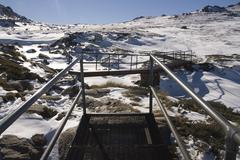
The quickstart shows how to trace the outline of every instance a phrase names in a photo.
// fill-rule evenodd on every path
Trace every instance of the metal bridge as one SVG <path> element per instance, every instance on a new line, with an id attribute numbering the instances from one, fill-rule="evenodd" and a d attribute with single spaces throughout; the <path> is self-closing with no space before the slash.
<path id="1" fill-rule="evenodd" d="M 88 74 L 84 70 L 83 66 L 90 64 L 95 64 L 95 70 L 99 70 L 98 65 L 105 66 L 105 70 L 107 68 L 106 74 L 111 75 L 116 75 L 120 74 L 120 69 L 125 69 L 120 64 L 123 55 L 118 55 L 106 54 L 101 56 L 108 57 L 107 61 L 101 62 L 102 58 L 98 58 L 99 55 L 93 55 L 97 58 L 88 61 L 89 62 L 83 61 L 88 56 L 92 57 L 91 55 L 82 53 L 65 68 L 58 73 L 49 81 L 44 85 L 28 100 L 12 113 L 3 118 L 0 122 L 0 134 L 1 134 L 26 111 L 35 102 L 62 78 L 68 73 L 73 73 L 79 75 L 79 78 L 82 84 L 79 92 L 75 98 L 72 105 L 53 136 L 41 158 L 41 160 L 47 160 L 62 131 L 79 99 L 82 98 L 83 115 L 78 126 L 77 132 L 66 156 L 66 159 L 97 160 L 148 160 L 171 159 L 167 144 L 164 143 L 164 139 L 159 132 L 158 127 L 152 112 L 153 103 L 153 99 L 155 99 L 166 120 L 169 127 L 175 138 L 182 155 L 184 159 L 189 160 L 190 158 L 189 154 L 182 140 L 170 118 L 161 99 L 159 99 L 153 86 L 154 78 L 154 72 L 159 68 L 180 85 L 192 98 L 222 127 L 226 134 L 225 153 L 225 160 L 234 160 L 238 151 L 238 147 L 240 143 L 240 129 L 233 125 L 193 91 L 188 85 L 183 82 L 167 67 L 168 62 L 173 63 L 182 61 L 186 62 L 188 61 L 185 52 L 178 54 L 179 58 L 175 57 L 175 52 L 171 56 L 162 52 L 158 54 L 153 54 L 143 55 L 147 61 L 141 62 L 138 61 L 139 55 L 124 55 L 125 56 L 130 56 L 129 69 L 128 68 L 129 74 L 132 70 L 136 74 L 140 63 L 147 68 L 141 70 L 145 72 L 149 75 L 149 111 L 146 113 L 140 113 L 136 114 L 130 113 L 114 113 L 110 114 L 102 113 L 96 114 L 88 113 L 85 101 L 85 92 L 84 77 Z M 80 66 L 80 71 L 71 71 L 71 68 L 79 62 Z M 120 57 L 114 60 L 114 64 L 111 60 L 111 57 Z M 113 70 L 114 66 L 119 72 Z M 190 56 L 190 60 L 192 60 L 192 56 Z M 103 72 L 98 75 L 102 75 Z"/>

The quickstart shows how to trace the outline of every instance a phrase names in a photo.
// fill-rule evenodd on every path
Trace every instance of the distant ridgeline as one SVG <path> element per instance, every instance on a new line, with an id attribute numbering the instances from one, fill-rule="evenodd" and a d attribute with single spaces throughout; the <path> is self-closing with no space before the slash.
<path id="1" fill-rule="evenodd" d="M 19 22 L 28 23 L 32 21 L 28 19 L 27 18 L 16 13 L 9 7 L 6 7 L 0 4 L 0 26 L 3 27 L 11 27 L 16 26 L 16 22 Z"/>

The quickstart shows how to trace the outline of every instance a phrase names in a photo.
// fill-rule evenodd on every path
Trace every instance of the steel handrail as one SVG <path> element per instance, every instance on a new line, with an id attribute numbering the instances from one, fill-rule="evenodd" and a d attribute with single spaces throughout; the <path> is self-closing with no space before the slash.
<path id="1" fill-rule="evenodd" d="M 57 74 L 49 81 L 44 85 L 36 92 L 32 95 L 32 97 L 23 104 L 18 107 L 18 109 L 17 109 L 5 117 L 0 121 L 0 135 L 13 123 L 25 112 L 30 108 L 32 104 L 36 101 L 45 93 L 60 79 L 78 62 L 80 58 L 79 56 L 78 58 L 77 58 L 63 70 Z"/>
<path id="2" fill-rule="evenodd" d="M 73 110 L 77 104 L 80 97 L 82 93 L 82 89 L 81 89 L 78 94 L 74 100 L 73 104 L 72 105 L 64 118 L 59 127 L 55 133 L 48 146 L 41 157 L 41 159 L 39 160 L 47 160 L 55 144 L 59 137 L 67 122 Z"/>
<path id="3" fill-rule="evenodd" d="M 181 152 L 185 160 L 190 160 L 190 157 L 186 149 L 185 148 L 184 144 L 176 129 L 171 120 L 169 117 L 169 116 L 161 101 L 158 97 L 156 93 L 156 92 L 152 86 L 149 86 L 151 91 L 157 102 L 159 106 L 162 111 L 165 118 L 176 140 L 180 150 L 181 150 Z"/>
<path id="4" fill-rule="evenodd" d="M 156 61 L 159 66 L 173 79 L 194 99 L 200 106 L 204 108 L 207 113 L 220 124 L 227 134 L 228 133 L 230 132 L 231 137 L 239 146 L 240 144 L 240 129 L 234 126 L 224 117 L 214 109 L 212 108 L 210 104 L 205 101 L 194 92 L 188 85 L 183 82 L 168 69 L 168 67 L 160 62 L 156 57 L 150 54 L 150 57 L 155 61 Z"/>

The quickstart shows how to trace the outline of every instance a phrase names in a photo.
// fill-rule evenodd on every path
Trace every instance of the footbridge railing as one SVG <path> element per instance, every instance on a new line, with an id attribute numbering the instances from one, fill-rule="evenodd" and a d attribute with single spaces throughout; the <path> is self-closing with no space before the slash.
<path id="1" fill-rule="evenodd" d="M 41 160 L 46 160 L 51 152 L 55 144 L 67 122 L 74 108 L 77 104 L 80 97 L 81 96 L 82 96 L 83 108 L 83 113 L 87 112 L 86 111 L 85 104 L 84 79 L 83 68 L 83 58 L 81 54 L 79 57 L 75 59 L 64 69 L 58 73 L 49 81 L 38 90 L 35 94 L 31 96 L 31 98 L 21 105 L 14 111 L 5 117 L 1 120 L 0 121 L 0 135 L 9 127 L 24 113 L 32 106 L 32 104 L 36 102 L 40 97 L 51 89 L 57 82 L 59 80 L 65 76 L 71 69 L 75 64 L 79 62 L 80 64 L 81 80 L 81 87 L 79 92 L 74 100 L 72 105 L 62 121 L 60 125 L 56 131 L 48 146 L 43 154 L 41 158 Z"/>
<path id="2" fill-rule="evenodd" d="M 163 112 L 168 124 L 176 139 L 180 149 L 185 159 L 189 159 L 188 153 L 187 152 L 179 135 L 176 130 L 167 113 L 165 109 L 164 105 L 158 97 L 154 89 L 151 85 L 152 83 L 153 85 L 153 79 L 154 65 L 155 63 L 165 71 L 169 77 L 171 77 L 177 84 L 181 86 L 181 88 L 189 94 L 214 120 L 223 128 L 226 134 L 225 139 L 225 148 L 226 146 L 225 155 L 225 160 L 235 160 L 239 148 L 240 142 L 240 128 L 237 127 L 233 125 L 224 117 L 214 109 L 213 108 L 210 104 L 205 101 L 192 90 L 191 87 L 186 84 L 177 77 L 166 65 L 159 61 L 159 59 L 155 56 L 150 54 L 150 107 L 150 112 L 152 112 L 153 101 L 153 97 L 155 97 L 160 108 Z"/>

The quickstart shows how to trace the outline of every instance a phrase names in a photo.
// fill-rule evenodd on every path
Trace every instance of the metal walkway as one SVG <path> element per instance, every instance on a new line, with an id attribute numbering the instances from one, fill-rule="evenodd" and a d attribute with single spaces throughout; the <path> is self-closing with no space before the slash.
<path id="1" fill-rule="evenodd" d="M 170 159 L 170 155 L 167 146 L 163 144 L 161 139 L 161 135 L 158 131 L 157 125 L 152 114 L 140 115 L 132 115 L 113 115 L 112 116 L 106 115 L 97 116 L 95 115 L 86 115 L 82 117 L 76 136 L 69 151 L 66 159 L 71 160 L 81 159 L 84 160 L 160 160 L 158 159 L 166 160 Z"/>

